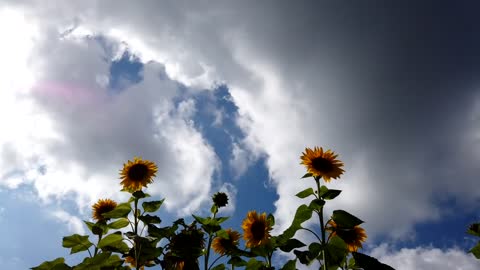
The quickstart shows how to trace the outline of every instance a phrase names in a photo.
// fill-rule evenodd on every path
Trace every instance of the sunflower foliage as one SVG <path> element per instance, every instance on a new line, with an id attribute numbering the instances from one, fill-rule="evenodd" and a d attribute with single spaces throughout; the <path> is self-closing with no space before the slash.
<path id="1" fill-rule="evenodd" d="M 467 231 L 467 233 L 474 236 L 478 238 L 480 238 L 480 222 L 478 222 L 470 225 Z M 479 239 L 477 243 L 471 250 L 470 248 L 469 253 L 471 253 L 476 257 L 474 258 L 480 259 L 480 241 Z"/>
<path id="2" fill-rule="evenodd" d="M 86 257 L 76 265 L 69 266 L 63 257 L 44 262 L 30 269 L 37 270 L 64 270 L 69 269 L 112 270 L 143 269 L 153 267 L 168 270 L 220 270 L 227 269 L 268 270 L 277 268 L 285 270 L 295 269 L 298 264 L 310 265 L 317 260 L 322 270 L 355 269 L 375 270 L 380 269 L 394 269 L 373 258 L 358 252 L 367 237 L 365 230 L 359 226 L 364 222 L 347 211 L 338 209 L 327 220 L 324 214 L 326 204 L 341 194 L 341 190 L 331 189 L 326 186 L 333 179 L 338 179 L 343 173 L 343 164 L 331 150 L 316 147 L 312 149 L 307 148 L 301 157 L 301 164 L 305 165 L 307 172 L 302 178 L 312 179 L 312 186 L 296 194 L 296 196 L 307 201 L 297 208 L 292 224 L 280 235 L 272 235 L 271 231 L 275 224 L 275 218 L 272 214 L 258 213 L 254 210 L 248 212 L 241 225 L 242 233 L 230 228 L 223 228 L 222 224 L 230 217 L 219 216 L 219 209 L 228 205 L 228 195 L 222 192 L 215 193 L 212 197 L 212 205 L 208 216 L 192 215 L 189 223 L 181 218 L 166 226 L 161 225 L 162 221 L 157 214 L 165 200 L 152 200 L 150 195 L 144 191 L 152 183 L 157 171 L 156 163 L 136 157 L 125 164 L 120 172 L 122 191 L 129 193 L 129 201 L 118 203 L 110 199 L 100 199 L 92 207 L 92 220 L 84 221 L 91 234 L 87 235 L 74 234 L 63 238 L 62 246 L 69 249 L 71 254 L 82 252 Z M 300 229 L 309 232 L 316 241 L 307 244 L 294 237 Z M 290 254 L 293 258 L 280 267 L 274 260 L 274 255 L 281 252 Z M 318 225 L 314 228 L 303 225 L 311 219 L 318 220 Z M 240 241 L 243 237 L 245 248 L 240 247 Z"/>

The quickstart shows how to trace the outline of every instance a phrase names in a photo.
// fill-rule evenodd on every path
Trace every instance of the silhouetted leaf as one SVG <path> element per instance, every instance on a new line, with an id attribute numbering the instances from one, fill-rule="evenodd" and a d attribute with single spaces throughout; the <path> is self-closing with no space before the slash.
<path id="1" fill-rule="evenodd" d="M 363 221 L 347 212 L 343 210 L 334 210 L 333 213 L 332 218 L 336 224 L 340 227 L 345 228 L 352 228 L 355 226 L 363 223 Z"/>
<path id="2" fill-rule="evenodd" d="M 154 201 L 144 202 L 143 201 L 142 206 L 145 212 L 154 212 L 158 210 L 160 208 L 164 201 L 164 199 L 163 199 L 159 201 Z"/>

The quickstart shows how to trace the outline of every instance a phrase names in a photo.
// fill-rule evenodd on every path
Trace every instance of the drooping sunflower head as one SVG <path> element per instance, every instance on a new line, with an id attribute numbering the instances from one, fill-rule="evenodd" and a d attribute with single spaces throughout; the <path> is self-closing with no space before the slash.
<path id="1" fill-rule="evenodd" d="M 124 166 L 120 173 L 121 184 L 122 184 L 124 189 L 131 192 L 137 191 L 142 189 L 142 187 L 146 187 L 148 184 L 152 183 L 158 169 L 155 163 L 151 161 L 147 160 L 143 160 L 138 157 L 134 157 L 134 161 L 128 161 Z"/>
<path id="2" fill-rule="evenodd" d="M 240 235 L 238 232 L 231 230 L 233 229 L 228 229 L 224 231 L 226 231 L 228 238 L 225 238 L 218 236 L 213 240 L 212 245 L 213 250 L 217 253 L 221 255 L 223 255 L 231 253 L 237 247 L 239 243 Z"/>
<path id="3" fill-rule="evenodd" d="M 226 193 L 222 192 L 218 192 L 213 195 L 212 199 L 215 205 L 219 208 L 226 206 L 228 203 L 228 197 Z"/>
<path id="4" fill-rule="evenodd" d="M 244 233 L 243 237 L 246 242 L 246 247 L 250 248 L 266 244 L 269 240 L 272 227 L 268 220 L 267 221 L 266 213 L 259 215 L 254 211 L 249 211 L 246 218 L 243 220 L 242 227 Z"/>
<path id="5" fill-rule="evenodd" d="M 337 155 L 331 150 L 324 151 L 322 147 L 314 147 L 314 149 L 306 148 L 301 157 L 302 162 L 300 164 L 306 165 L 307 171 L 316 177 L 322 177 L 326 182 L 330 182 L 331 178 L 337 179 L 344 171 L 342 168 L 344 164 L 339 160 L 336 159 L 338 155 Z"/>
<path id="6" fill-rule="evenodd" d="M 191 225 L 172 237 L 170 244 L 170 250 L 173 255 L 177 256 L 186 260 L 196 259 L 202 255 L 203 250 L 205 246 L 204 234 L 202 230 L 196 227 L 196 225 Z"/>
<path id="7" fill-rule="evenodd" d="M 358 248 L 362 248 L 362 242 L 366 242 L 367 236 L 366 231 L 358 225 L 348 229 L 346 228 L 342 228 L 336 224 L 332 219 L 327 224 L 326 230 L 330 232 L 329 238 L 336 236 L 340 237 L 346 244 L 349 252 L 357 252 Z"/>
<path id="8" fill-rule="evenodd" d="M 109 212 L 113 210 L 114 210 L 117 205 L 118 204 L 114 201 L 110 199 L 99 199 L 92 207 L 92 216 L 94 220 L 101 221 L 108 220 L 108 218 L 103 217 L 102 214 Z"/>

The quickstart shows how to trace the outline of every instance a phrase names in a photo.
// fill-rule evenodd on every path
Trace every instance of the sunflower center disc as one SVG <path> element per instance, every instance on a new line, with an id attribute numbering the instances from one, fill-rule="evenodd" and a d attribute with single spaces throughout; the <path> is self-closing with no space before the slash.
<path id="1" fill-rule="evenodd" d="M 129 169 L 128 173 L 128 177 L 133 180 L 136 181 L 141 181 L 147 176 L 148 172 L 148 167 L 143 164 L 135 164 Z"/>
<path id="2" fill-rule="evenodd" d="M 263 223 L 259 222 L 254 222 L 251 227 L 251 232 L 255 240 L 261 240 L 264 238 L 265 232 L 265 227 Z"/>
<path id="3" fill-rule="evenodd" d="M 321 157 L 317 157 L 312 160 L 312 166 L 317 170 L 323 172 L 329 172 L 333 170 L 333 166 L 331 162 L 331 161 Z"/>

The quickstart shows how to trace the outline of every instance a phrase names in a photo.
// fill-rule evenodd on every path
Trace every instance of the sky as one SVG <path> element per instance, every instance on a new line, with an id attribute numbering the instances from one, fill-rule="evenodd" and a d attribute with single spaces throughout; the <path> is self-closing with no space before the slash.
<path id="1" fill-rule="evenodd" d="M 477 14 L 480 6 L 472 1 L 404 1 L 393 3 L 382 1 L 147 1 L 105 0 L 101 1 L 21 0 L 2 0 L 0 4 L 0 159 L 0 229 L 4 232 L 0 250 L 1 269 L 25 269 L 60 256 L 67 256 L 68 262 L 80 259 L 61 247 L 62 236 L 88 232 L 82 221 L 91 219 L 91 205 L 100 198 L 126 199 L 120 192 L 118 172 L 124 162 L 137 156 L 154 161 L 159 168 L 156 180 L 147 190 L 153 197 L 167 198 L 161 213 L 164 223 L 193 213 L 208 214 L 212 193 L 223 191 L 229 194 L 231 203 L 221 214 L 233 216 L 226 224 L 240 230 L 241 222 L 249 210 L 272 213 L 276 216 L 275 233 L 287 228 L 302 201 L 293 195 L 312 184 L 299 178 L 305 173 L 299 158 L 305 147 L 321 146 L 335 151 L 345 164 L 345 175 L 328 185 L 343 190 L 342 194 L 328 205 L 327 215 L 335 209 L 344 209 L 363 219 L 368 238 L 362 251 L 397 269 L 479 269 L 480 262 L 465 252 L 478 241 L 464 234 L 469 224 L 479 220 L 480 191 L 478 184 L 480 153 L 480 20 Z"/>

